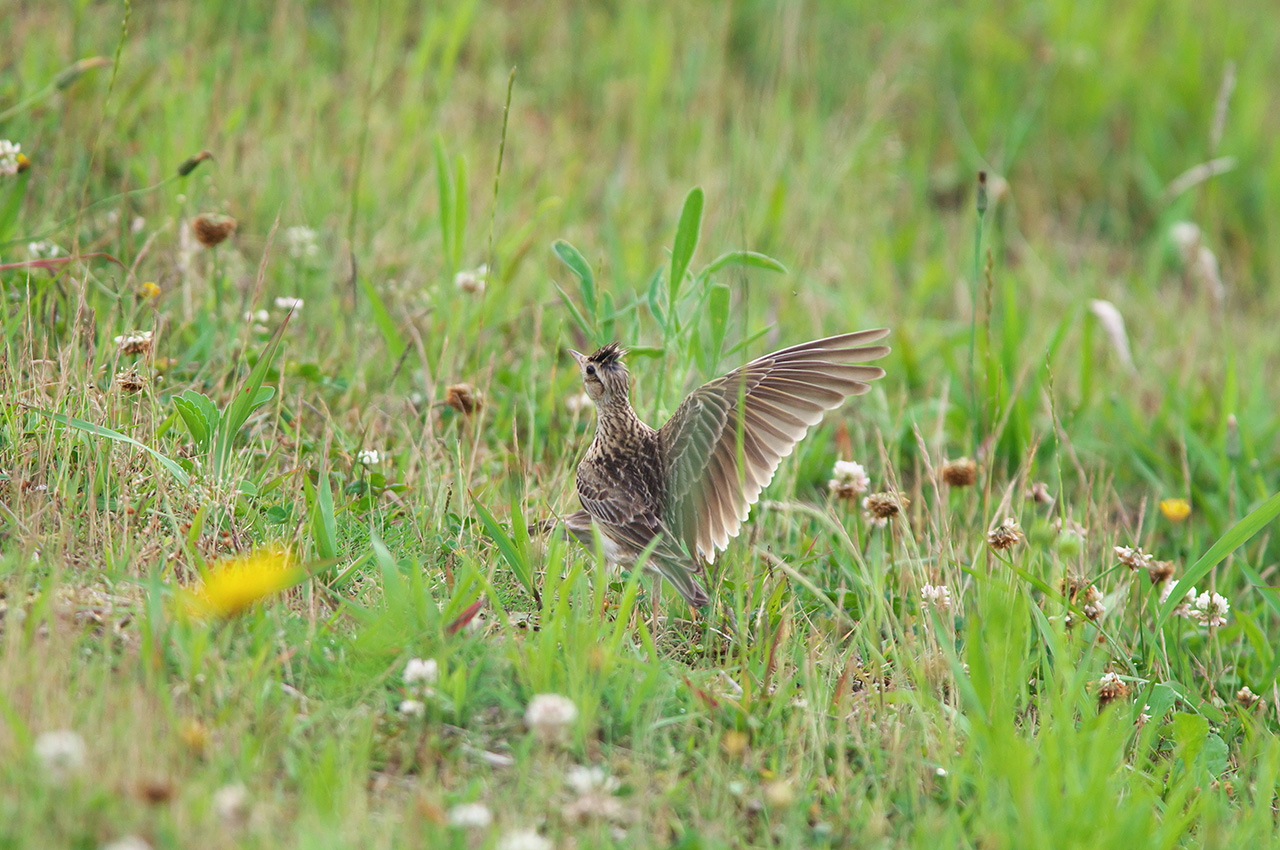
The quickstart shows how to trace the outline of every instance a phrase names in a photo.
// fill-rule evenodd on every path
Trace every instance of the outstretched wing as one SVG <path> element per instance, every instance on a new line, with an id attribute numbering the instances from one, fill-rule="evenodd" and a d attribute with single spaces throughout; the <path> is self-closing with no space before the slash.
<path id="1" fill-rule="evenodd" d="M 668 488 L 664 521 L 685 543 L 690 553 L 712 562 L 717 551 L 725 549 L 781 463 L 812 426 L 821 421 L 824 412 L 840 405 L 846 397 L 868 392 L 869 382 L 884 376 L 883 368 L 857 364 L 887 355 L 889 347 L 871 344 L 890 333 L 885 328 L 835 336 L 794 346 L 757 359 L 691 392 L 659 433 L 666 461 Z"/>
<path id="2" fill-rule="evenodd" d="M 650 506 L 658 501 L 653 496 L 621 488 L 601 480 L 594 469 L 585 465 L 578 470 L 577 485 L 579 499 L 585 509 L 566 517 L 566 527 L 580 542 L 589 547 L 593 545 L 592 524 L 598 526 L 606 545 L 616 547 L 610 558 L 621 563 L 630 563 L 647 547 L 653 544 L 647 563 L 671 583 L 694 608 L 707 604 L 709 598 L 700 581 L 701 567 L 680 548 L 680 539 Z"/>

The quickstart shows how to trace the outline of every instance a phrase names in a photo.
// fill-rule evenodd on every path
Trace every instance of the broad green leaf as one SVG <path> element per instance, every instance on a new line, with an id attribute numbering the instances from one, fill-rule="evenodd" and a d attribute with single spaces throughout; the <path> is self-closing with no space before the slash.
<path id="1" fill-rule="evenodd" d="M 669 282 L 669 307 L 674 306 L 687 271 L 698 242 L 704 198 L 703 190 L 699 187 L 694 187 L 686 197 L 678 224 L 672 253 Z"/>
<path id="2" fill-rule="evenodd" d="M 702 272 L 702 276 L 708 276 L 729 265 L 738 265 L 755 267 L 779 273 L 787 273 L 787 269 L 780 261 L 761 253 L 750 251 L 738 250 L 724 253 L 711 262 Z"/>
<path id="3" fill-rule="evenodd" d="M 1175 746 L 1175 754 L 1182 759 L 1186 765 L 1190 766 L 1202 749 L 1209 732 L 1209 721 L 1201 715 L 1178 711 L 1171 719 L 1168 727 Z"/>
<path id="4" fill-rule="evenodd" d="M 112 429 L 62 414 L 56 414 L 32 407 L 32 411 L 57 423 L 100 437 L 130 445 L 146 452 L 156 459 L 179 483 L 185 486 L 190 481 L 187 473 L 173 460 L 133 438 Z"/>
<path id="5" fill-rule="evenodd" d="M 581 253 L 571 244 L 564 240 L 556 240 L 552 245 L 552 250 L 561 261 L 565 264 L 578 280 L 583 302 L 587 313 L 594 322 L 597 318 L 597 294 L 593 273 L 588 263 Z"/>
<path id="6" fill-rule="evenodd" d="M 1162 606 L 1154 628 L 1157 633 L 1171 615 L 1174 608 L 1182 602 L 1188 590 L 1229 554 L 1242 545 L 1280 516 L 1280 492 L 1278 492 L 1228 530 L 1179 580 Z"/>
<path id="7" fill-rule="evenodd" d="M 220 414 L 215 403 L 205 395 L 194 390 L 189 389 L 172 399 L 176 408 L 195 444 L 197 451 L 202 452 L 207 450 L 216 431 L 220 418 Z"/>

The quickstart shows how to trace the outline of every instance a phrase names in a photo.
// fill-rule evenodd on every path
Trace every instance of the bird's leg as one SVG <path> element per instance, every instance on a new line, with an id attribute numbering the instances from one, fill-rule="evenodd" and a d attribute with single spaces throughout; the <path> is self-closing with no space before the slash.
<path id="1" fill-rule="evenodd" d="M 661 596 L 661 591 L 663 580 L 661 574 L 653 571 L 653 587 L 650 597 L 650 610 L 651 612 L 650 623 L 651 630 L 656 632 L 661 628 L 664 620 L 659 616 Z"/>

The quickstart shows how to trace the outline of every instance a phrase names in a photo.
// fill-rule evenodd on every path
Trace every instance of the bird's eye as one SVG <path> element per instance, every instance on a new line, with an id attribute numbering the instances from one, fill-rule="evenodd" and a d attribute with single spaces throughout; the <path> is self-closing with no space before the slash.
<path id="1" fill-rule="evenodd" d="M 589 376 L 595 376 L 596 370 L 594 365 L 588 365 L 586 368 L 586 374 Z"/>

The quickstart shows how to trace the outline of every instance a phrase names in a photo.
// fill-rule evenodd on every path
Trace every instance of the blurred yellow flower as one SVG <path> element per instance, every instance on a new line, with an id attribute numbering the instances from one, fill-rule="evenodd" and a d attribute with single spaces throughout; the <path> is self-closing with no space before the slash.
<path id="1" fill-rule="evenodd" d="M 1172 522 L 1179 523 L 1185 520 L 1189 515 L 1191 511 L 1191 507 L 1187 499 L 1175 498 L 1162 500 L 1159 505 L 1161 513 Z"/>
<path id="2" fill-rule="evenodd" d="M 308 575 L 303 567 L 291 566 L 289 553 L 282 548 L 268 547 L 245 556 L 222 561 L 211 568 L 202 586 L 194 590 L 184 588 L 179 591 L 178 600 L 181 611 L 198 619 L 231 617 L 246 610 L 259 600 L 295 585 Z"/>
<path id="3" fill-rule="evenodd" d="M 140 288 L 140 292 L 143 298 L 150 299 L 154 298 L 160 295 L 161 290 L 157 283 L 151 281 L 147 281 L 142 284 Z"/>

